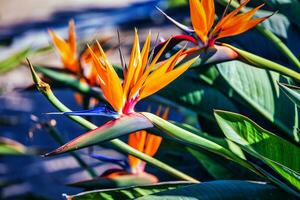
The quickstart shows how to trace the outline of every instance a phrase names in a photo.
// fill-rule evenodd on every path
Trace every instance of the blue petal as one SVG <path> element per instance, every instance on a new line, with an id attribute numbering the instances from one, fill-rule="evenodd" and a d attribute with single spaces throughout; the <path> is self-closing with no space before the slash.
<path id="1" fill-rule="evenodd" d="M 124 169 L 128 169 L 129 167 L 128 161 L 127 160 L 115 158 L 103 155 L 97 154 L 90 154 L 90 157 L 97 159 L 103 162 L 107 162 L 116 164 L 120 166 Z"/>
<path id="2" fill-rule="evenodd" d="M 68 115 L 85 116 L 105 116 L 109 117 L 118 118 L 119 116 L 119 114 L 105 105 L 103 106 L 88 110 L 77 111 L 65 112 L 60 112 L 46 113 L 49 114 L 57 114 Z"/>

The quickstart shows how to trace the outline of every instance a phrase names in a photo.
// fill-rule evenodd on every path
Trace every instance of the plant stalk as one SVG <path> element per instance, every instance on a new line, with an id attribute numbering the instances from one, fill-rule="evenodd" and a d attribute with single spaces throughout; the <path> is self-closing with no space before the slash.
<path id="1" fill-rule="evenodd" d="M 241 61 L 254 66 L 258 68 L 271 70 L 287 76 L 292 78 L 299 82 L 300 82 L 300 73 L 299 73 L 284 66 L 267 59 L 264 58 L 251 53 L 240 49 L 235 47 L 228 44 L 222 43 L 222 46 L 226 46 L 226 47 L 230 48 L 239 54 L 239 58 L 237 58 Z"/>

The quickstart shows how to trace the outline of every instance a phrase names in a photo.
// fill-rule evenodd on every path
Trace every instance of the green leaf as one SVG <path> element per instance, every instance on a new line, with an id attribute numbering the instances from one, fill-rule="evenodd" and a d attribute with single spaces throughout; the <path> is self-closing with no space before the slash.
<path id="1" fill-rule="evenodd" d="M 292 199 L 294 198 L 281 190 L 273 186 L 264 183 L 250 182 L 234 180 L 225 180 L 223 181 L 217 181 L 207 182 L 181 187 L 177 189 L 156 193 L 146 196 L 138 198 L 138 200 L 148 200 L 164 199 L 173 200 L 182 199 L 186 200 L 205 199 L 232 200 L 235 199 L 253 200 L 251 199 L 262 200 L 271 200 Z"/>
<path id="2" fill-rule="evenodd" d="M 262 128 L 246 117 L 239 114 L 229 112 L 221 111 L 216 111 L 215 116 L 219 125 L 223 131 L 227 138 L 238 144 L 242 146 L 244 150 L 261 160 L 271 167 L 287 181 L 294 186 L 300 190 L 300 173 L 300 159 L 299 157 L 300 153 L 300 148 L 293 144 Z"/>
<path id="3" fill-rule="evenodd" d="M 83 134 L 53 151 L 44 156 L 49 156 L 63 153 L 94 145 L 98 143 L 114 139 L 123 135 L 131 133 L 136 131 L 153 127 L 153 125 L 147 118 L 140 114 L 136 113 L 131 113 L 133 114 L 125 115 L 115 120 L 112 120 L 101 126 L 84 134 Z"/>
<path id="4" fill-rule="evenodd" d="M 285 79 L 277 73 L 273 72 L 269 72 L 265 70 L 256 68 L 241 62 L 237 61 L 230 61 L 232 62 L 222 63 L 217 65 L 221 75 L 227 82 L 235 91 L 240 96 L 233 96 L 237 99 L 242 98 L 243 102 L 244 101 L 263 116 L 282 130 L 289 136 L 296 141 L 299 142 L 299 136 L 297 133 L 297 129 L 299 126 L 298 115 L 298 111 L 296 107 L 283 93 L 279 88 L 277 83 L 280 79 L 282 81 Z M 222 87 L 220 84 L 218 87 Z"/>
<path id="5" fill-rule="evenodd" d="M 216 179 L 231 179 L 233 176 L 233 172 L 228 169 L 224 164 L 224 163 L 217 162 L 217 160 L 209 154 L 206 153 L 208 152 L 200 151 L 198 149 L 198 151 L 191 148 L 187 148 L 188 150 L 197 160 L 209 173 L 210 175 Z"/>
<path id="6" fill-rule="evenodd" d="M 23 49 L 9 57 L 5 59 L 0 61 L 0 74 L 3 73 L 7 72 L 7 71 L 11 70 L 19 65 L 20 65 L 20 63 L 24 61 L 24 60 L 31 52 L 31 48 L 26 48 L 24 49 Z"/>
<path id="7" fill-rule="evenodd" d="M 278 84 L 280 87 L 289 98 L 299 107 L 300 107 L 300 89 L 299 87 L 286 84 L 280 83 L 278 81 Z"/>
<path id="8" fill-rule="evenodd" d="M 60 71 L 45 67 L 40 66 L 34 68 L 40 73 L 49 78 L 55 82 L 62 84 L 65 86 L 67 86 L 83 94 L 91 96 L 99 99 L 102 101 L 106 102 L 101 94 L 101 90 L 97 91 L 93 90 L 88 84 L 84 84 L 79 81 L 78 78 L 73 75 L 69 74 L 65 72 Z"/>
<path id="9" fill-rule="evenodd" d="M 178 188 L 182 186 L 190 185 L 191 183 L 192 182 L 187 182 L 179 181 L 177 182 L 165 182 L 156 184 L 141 186 L 129 187 L 112 189 L 98 190 L 91 191 L 80 193 L 76 195 L 66 195 L 67 199 L 72 200 L 86 200 L 101 199 L 105 200 L 124 199 L 133 199 L 155 193 L 163 191 L 170 190 Z"/>

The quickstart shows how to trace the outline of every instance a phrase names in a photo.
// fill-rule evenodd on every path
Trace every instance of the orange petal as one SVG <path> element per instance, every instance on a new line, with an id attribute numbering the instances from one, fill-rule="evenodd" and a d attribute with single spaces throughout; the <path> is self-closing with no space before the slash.
<path id="1" fill-rule="evenodd" d="M 237 26 L 234 28 L 240 28 L 238 27 L 241 23 L 249 21 L 254 15 L 256 12 L 258 10 L 263 6 L 265 5 L 263 4 L 259 6 L 258 6 L 255 8 L 245 13 L 239 14 L 233 17 L 222 25 L 222 31 L 232 27 Z"/>
<path id="2" fill-rule="evenodd" d="M 139 74 L 139 78 L 141 78 L 142 74 L 143 74 L 148 62 L 149 53 L 150 49 L 150 44 L 151 32 L 149 31 L 148 35 L 144 44 L 141 54 L 142 59 L 142 63 L 141 67 L 142 67 Z"/>
<path id="3" fill-rule="evenodd" d="M 240 6 L 231 12 L 227 15 L 222 18 L 217 24 L 213 31 L 212 31 L 211 35 L 213 35 L 220 31 L 220 30 L 224 23 L 225 23 L 237 14 L 238 14 L 238 12 L 251 0 L 246 0 L 241 4 L 240 5 Z"/>
<path id="4" fill-rule="evenodd" d="M 160 136 L 158 136 L 148 133 L 147 136 L 145 148 L 144 153 L 150 156 L 154 156 L 158 149 L 161 143 L 162 139 Z"/>
<path id="5" fill-rule="evenodd" d="M 79 73 L 79 65 L 77 59 L 76 53 L 71 51 L 69 44 L 63 39 L 53 31 L 50 28 L 48 31 L 52 39 L 53 43 L 58 51 L 59 54 L 63 63 L 66 68 L 75 73 Z"/>
<path id="6" fill-rule="evenodd" d="M 130 98 L 136 94 L 140 89 L 143 84 L 147 78 L 149 74 L 154 67 L 157 61 L 160 57 L 171 40 L 171 38 L 168 39 L 168 40 L 156 55 L 151 62 L 151 63 L 146 69 L 142 76 L 137 82 L 131 90 L 130 93 Z"/>
<path id="7" fill-rule="evenodd" d="M 207 28 L 207 23 L 206 14 L 202 4 L 199 0 L 191 0 L 189 1 L 190 7 L 190 12 L 192 24 L 195 31 L 203 43 L 205 43 L 207 40 L 207 35 L 208 31 Z"/>
<path id="8" fill-rule="evenodd" d="M 229 30 L 223 31 L 219 34 L 218 39 L 220 38 L 224 38 L 225 37 L 237 35 L 247 31 L 252 28 L 256 26 L 258 24 L 270 17 L 271 15 L 261 18 L 253 19 L 247 22 L 240 24 L 238 28 L 233 27 L 228 29 Z"/>
<path id="9" fill-rule="evenodd" d="M 138 59 L 136 56 L 137 54 L 136 52 L 139 47 L 138 46 L 139 41 L 137 31 L 135 30 L 134 42 L 130 57 L 130 59 L 126 75 L 126 77 L 124 77 L 124 81 L 123 88 L 124 94 L 127 99 L 128 96 L 129 88 L 133 79 L 136 65 L 137 65 Z"/>
<path id="10" fill-rule="evenodd" d="M 164 112 L 162 116 L 163 119 L 167 120 L 168 118 L 169 113 L 170 109 L 171 108 L 167 107 Z"/>
<path id="11" fill-rule="evenodd" d="M 130 134 L 128 140 L 128 145 L 129 145 L 137 150 L 141 151 L 142 153 L 144 150 L 144 148 L 146 139 L 146 135 L 147 135 L 146 131 L 142 130 L 143 131 L 140 131 Z M 129 164 L 131 167 L 132 168 L 136 168 L 142 161 L 139 159 L 131 155 L 128 155 L 128 158 Z"/>
<path id="12" fill-rule="evenodd" d="M 70 20 L 69 25 L 69 35 L 68 44 L 69 42 L 71 53 L 72 51 L 75 55 L 76 51 L 76 40 L 75 25 L 74 20 Z"/>
<path id="13" fill-rule="evenodd" d="M 215 9 L 214 0 L 202 0 L 202 4 L 206 14 L 207 21 L 207 25 L 206 34 L 208 34 L 208 33 L 212 27 L 214 23 L 215 17 Z"/>

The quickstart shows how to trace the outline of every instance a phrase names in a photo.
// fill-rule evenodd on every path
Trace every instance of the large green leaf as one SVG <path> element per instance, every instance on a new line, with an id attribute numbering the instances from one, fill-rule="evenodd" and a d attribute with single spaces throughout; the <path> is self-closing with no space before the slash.
<path id="1" fill-rule="evenodd" d="M 300 154 L 300 148 L 293 144 L 262 128 L 246 117 L 239 114 L 222 111 L 216 111 L 215 116 L 219 125 L 223 131 L 227 138 L 233 141 L 242 146 L 244 150 L 256 157 L 264 162 L 272 168 L 284 178 L 284 179 L 297 188 L 300 189 L 300 164 L 299 166 L 300 160 L 299 156 Z"/>
<path id="2" fill-rule="evenodd" d="M 299 107 L 300 107 L 300 88 L 298 87 L 286 84 L 278 83 L 278 84 L 280 87 L 291 100 Z"/>
<path id="3" fill-rule="evenodd" d="M 250 200 L 254 199 L 259 200 L 270 200 L 293 199 L 293 197 L 287 194 L 281 190 L 271 185 L 263 183 L 248 182 L 244 181 L 232 180 L 227 180 L 223 181 L 218 181 L 206 182 L 189 186 L 181 187 L 177 189 L 166 191 L 161 192 L 153 194 L 138 198 L 140 200 L 152 200 L 161 199 L 176 200 L 182 199 L 186 200 L 205 199 L 231 200 L 236 199 Z"/>
<path id="4" fill-rule="evenodd" d="M 222 63 L 217 65 L 221 75 L 227 82 L 240 96 L 235 96 L 236 99 L 241 97 L 243 101 L 247 102 L 251 107 L 257 111 L 263 116 L 282 130 L 286 132 L 290 137 L 299 142 L 299 136 L 297 133 L 297 129 L 299 126 L 298 115 L 298 111 L 296 107 L 286 96 L 279 88 L 277 81 L 284 81 L 284 78 L 277 73 L 273 72 L 269 72 L 265 70 L 256 68 L 241 62 L 237 61 L 230 61 L 232 62 Z M 222 87 L 220 84 L 218 87 Z"/>
<path id="5" fill-rule="evenodd" d="M 191 184 L 190 182 L 163 182 L 163 183 L 141 186 L 129 187 L 112 189 L 98 190 L 91 191 L 80 193 L 76 195 L 66 195 L 67 199 L 72 200 L 97 200 L 101 199 L 104 200 L 125 199 L 136 199 L 136 198 L 163 191 L 175 189 L 179 187 L 184 186 Z"/>

